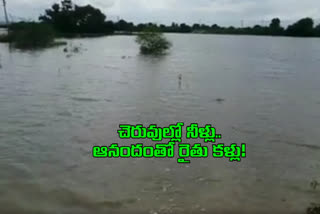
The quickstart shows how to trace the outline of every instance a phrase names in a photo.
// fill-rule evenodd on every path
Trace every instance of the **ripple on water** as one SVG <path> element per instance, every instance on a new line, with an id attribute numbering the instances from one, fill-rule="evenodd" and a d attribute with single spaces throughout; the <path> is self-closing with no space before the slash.
<path id="1" fill-rule="evenodd" d="M 124 207 L 129 204 L 133 204 L 138 202 L 139 200 L 139 198 L 129 198 L 127 199 L 119 200 L 115 201 L 111 201 L 107 200 L 100 202 L 97 203 L 97 205 L 104 207 L 111 208 L 115 209 Z"/>
<path id="2" fill-rule="evenodd" d="M 117 84 L 124 85 L 128 85 L 130 83 L 126 81 L 116 81 Z"/>
<path id="3" fill-rule="evenodd" d="M 72 97 L 71 99 L 75 101 L 82 102 L 98 102 L 101 100 L 93 98 L 78 97 Z"/>
<path id="4" fill-rule="evenodd" d="M 319 66 L 317 62 L 305 64 L 318 56 L 316 51 L 305 55 L 310 39 L 302 41 L 307 44 L 301 47 L 289 39 L 273 38 L 262 41 L 260 37 L 236 37 L 193 35 L 170 35 L 176 44 L 171 57 L 153 60 L 142 56 L 127 61 L 120 58 L 126 51 L 136 53 L 136 46 L 126 46 L 132 43 L 132 37 L 111 37 L 100 39 L 81 40 L 93 46 L 88 55 L 75 57 L 73 62 L 66 60 L 60 50 L 60 57 L 51 49 L 35 56 L 15 52 L 12 59 L 4 48 L 0 49 L 7 57 L 1 58 L 0 83 L 0 184 L 0 191 L 0 213 L 41 213 L 45 214 L 62 213 L 78 214 L 97 213 L 137 213 L 135 207 L 154 214 L 211 212 L 213 208 L 232 210 L 241 213 L 246 209 L 252 212 L 256 209 L 282 208 L 282 204 L 275 201 L 285 196 L 292 210 L 299 209 L 305 200 L 320 198 L 319 187 L 314 191 L 309 186 L 311 176 L 318 180 L 320 167 L 318 155 L 319 149 L 317 129 L 313 127 L 319 114 L 318 83 L 319 73 L 315 72 Z M 253 151 L 248 159 L 237 166 L 222 162 L 205 160 L 180 167 L 173 163 L 164 173 L 157 161 L 149 160 L 139 168 L 140 161 L 133 162 L 122 160 L 99 161 L 92 159 L 92 145 L 116 141 L 120 142 L 115 131 L 119 123 L 142 122 L 165 124 L 175 118 L 198 122 L 215 119 L 224 120 L 220 125 L 228 140 L 232 137 L 246 138 Z M 279 55 L 289 56 L 287 61 L 279 62 L 266 60 L 266 52 L 274 42 L 279 41 L 276 46 L 280 46 L 278 55 L 270 54 L 279 61 Z M 243 44 L 244 38 L 254 45 L 244 52 L 236 45 Z M 103 45 L 111 46 L 99 55 L 92 54 Z M 15 65 L 20 64 L 32 65 L 32 69 L 23 69 Z M 281 145 L 269 144 L 273 138 L 279 138 Z M 287 50 L 293 46 L 299 56 L 294 56 Z M 213 50 L 230 43 L 221 53 Z M 261 53 L 254 62 L 250 60 L 251 54 L 256 56 L 255 52 Z M 57 75 L 57 63 L 61 66 L 61 76 Z M 284 137 L 274 136 L 277 132 L 289 135 Z M 36 128 L 42 123 L 48 124 L 43 128 Z M 178 76 L 182 73 L 180 90 Z M 25 124 L 37 127 L 26 129 Z M 313 111 L 302 111 L 304 106 Z M 218 98 L 227 100 L 220 104 Z M 194 37 L 196 42 L 187 42 Z M 295 99 L 298 105 L 291 105 Z M 108 183 L 104 189 L 101 183 Z M 47 66 L 55 69 L 44 70 Z M 32 185 L 30 181 L 42 185 Z M 142 198 L 141 203 L 135 196 Z M 297 59 L 301 57 L 302 65 Z M 228 71 L 222 68 L 227 65 Z M 299 69 L 308 65 L 305 70 Z"/>
<path id="5" fill-rule="evenodd" d="M 249 129 L 242 128 L 244 127 L 242 126 L 243 127 L 235 126 L 230 127 L 234 130 L 243 134 L 254 135 L 258 133 L 258 131 Z"/>
<path id="6" fill-rule="evenodd" d="M 39 123 L 32 123 L 24 124 L 23 127 L 30 128 L 39 128 L 46 127 L 46 123 L 42 122 L 37 122 Z"/>
<path id="7" fill-rule="evenodd" d="M 193 180 L 197 183 L 203 183 L 207 184 L 212 183 L 218 183 L 223 182 L 221 181 L 223 180 L 214 178 L 206 177 L 197 177 Z"/>
<path id="8" fill-rule="evenodd" d="M 114 66 L 110 66 L 106 65 L 105 67 L 104 65 L 104 68 L 114 70 L 119 70 L 119 67 Z"/>
<path id="9" fill-rule="evenodd" d="M 301 137 L 293 136 L 295 137 L 285 135 L 285 136 L 278 134 L 277 133 L 276 138 L 274 138 L 270 139 L 270 142 L 273 143 L 280 143 L 296 147 L 306 148 L 312 150 L 320 150 L 320 145 L 311 144 L 301 143 L 296 143 L 297 141 L 299 142 L 303 142 L 303 138 L 300 136 Z"/>
<path id="10" fill-rule="evenodd" d="M 290 72 L 285 69 L 281 68 L 269 68 L 267 67 L 261 72 L 255 74 L 264 79 L 277 80 L 289 77 L 291 74 Z"/>
<path id="11" fill-rule="evenodd" d="M 72 117 L 72 113 L 68 111 L 64 111 L 62 112 L 58 112 L 57 114 L 58 116 L 67 117 Z"/>
<path id="12" fill-rule="evenodd" d="M 296 143 L 290 142 L 285 141 L 284 143 L 290 145 L 298 147 L 302 147 L 307 148 L 313 150 L 320 150 L 320 146 L 319 145 L 303 144 Z"/>
<path id="13" fill-rule="evenodd" d="M 90 211 L 90 213 L 102 213 L 102 211 L 118 209 L 126 207 L 128 205 L 136 203 L 139 201 L 139 198 L 126 198 L 118 200 L 104 200 L 103 198 L 95 197 L 91 197 L 84 193 L 76 192 L 70 189 L 64 188 L 56 188 L 52 189 L 46 185 L 35 183 L 26 182 L 20 181 L 22 182 L 11 182 L 6 184 L 10 187 L 11 191 L 7 191 L 4 195 L 5 197 L 0 199 L 0 205 L 7 204 L 5 210 L 8 211 L 17 210 L 13 204 L 8 204 L 4 202 L 9 201 L 20 201 L 19 207 L 24 211 L 19 213 L 28 213 L 28 211 L 34 211 L 35 214 L 37 211 L 41 211 L 41 213 L 48 213 L 44 210 L 57 208 L 62 206 L 69 209 L 74 208 L 85 211 Z"/>

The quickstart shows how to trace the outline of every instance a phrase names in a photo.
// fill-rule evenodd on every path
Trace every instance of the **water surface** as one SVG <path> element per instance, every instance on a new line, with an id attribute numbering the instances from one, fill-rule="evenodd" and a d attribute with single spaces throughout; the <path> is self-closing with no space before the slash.
<path id="1" fill-rule="evenodd" d="M 80 53 L 64 53 L 62 47 L 36 51 L 20 51 L 11 49 L 5 44 L 0 44 L 0 213 L 41 213 L 46 214 L 63 213 L 201 213 L 271 213 L 302 213 L 311 202 L 320 202 L 320 188 L 313 190 L 310 186 L 311 181 L 320 179 L 320 72 L 320 39 L 241 36 L 169 34 L 168 37 L 174 45 L 168 56 L 158 58 L 141 56 L 132 36 L 121 36 L 68 40 L 69 45 L 80 47 Z M 120 123 L 145 124 L 155 123 L 162 127 L 179 121 L 187 123 L 213 124 L 222 135 L 222 143 L 247 143 L 247 158 L 240 163 L 230 163 L 225 159 L 212 159 L 193 160 L 190 165 L 177 165 L 176 160 L 156 159 L 92 159 L 91 146 L 120 143 L 116 131 Z M 182 83 L 180 88 L 178 77 L 181 73 Z M 217 103 L 217 99 L 225 100 Z"/>

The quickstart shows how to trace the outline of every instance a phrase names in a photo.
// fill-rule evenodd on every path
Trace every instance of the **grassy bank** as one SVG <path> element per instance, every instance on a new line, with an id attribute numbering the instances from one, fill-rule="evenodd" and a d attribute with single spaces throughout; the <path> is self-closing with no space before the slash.
<path id="1" fill-rule="evenodd" d="M 9 26 L 8 30 L 8 34 L 0 36 L 0 42 L 11 43 L 14 47 L 22 49 L 26 49 L 43 48 L 67 44 L 63 42 L 56 42 L 55 40 L 56 34 L 54 30 L 50 25 L 39 23 L 26 23 L 20 22 L 22 23 L 16 23 Z"/>

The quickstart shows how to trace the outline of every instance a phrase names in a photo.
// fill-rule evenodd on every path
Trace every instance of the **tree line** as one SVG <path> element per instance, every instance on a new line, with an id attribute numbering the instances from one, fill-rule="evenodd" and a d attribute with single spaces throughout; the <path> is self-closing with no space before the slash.
<path id="1" fill-rule="evenodd" d="M 116 31 L 133 32 L 140 32 L 147 28 L 152 28 L 157 29 L 162 32 L 187 33 L 205 33 L 222 34 L 257 35 L 288 36 L 292 36 L 309 37 L 316 36 L 320 37 L 320 24 L 315 26 L 313 19 L 309 18 L 304 18 L 285 28 L 281 26 L 281 20 L 278 18 L 273 18 L 269 26 L 264 26 L 256 25 L 252 27 L 237 28 L 232 26 L 228 27 L 223 27 L 216 24 L 211 25 L 201 24 L 197 24 L 189 25 L 185 23 L 177 24 L 179 23 L 173 23 L 168 26 L 168 25 L 149 23 L 135 25 L 134 23 L 123 20 L 120 20 L 116 22 L 108 21 L 106 16 L 101 10 L 90 5 L 80 6 L 73 3 L 72 0 L 63 0 L 60 4 L 57 3 L 53 4 L 51 8 L 45 10 L 45 14 L 40 16 L 39 19 L 41 22 L 51 24 L 55 29 L 57 31 L 61 33 L 83 33 L 94 34 L 98 33 L 105 34 L 111 34 Z"/>

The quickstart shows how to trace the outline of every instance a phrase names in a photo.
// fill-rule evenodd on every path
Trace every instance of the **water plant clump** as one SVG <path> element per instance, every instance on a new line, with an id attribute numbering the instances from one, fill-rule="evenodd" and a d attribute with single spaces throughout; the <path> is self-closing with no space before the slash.
<path id="1" fill-rule="evenodd" d="M 161 32 L 154 28 L 147 28 L 141 33 L 137 35 L 136 41 L 140 46 L 140 50 L 141 54 L 163 54 L 172 46 L 171 42 L 166 39 L 166 38 Z"/>
<path id="2" fill-rule="evenodd" d="M 320 214 L 320 204 L 310 204 L 312 205 L 308 208 L 306 213 L 309 214 Z"/>
<path id="3" fill-rule="evenodd" d="M 28 23 L 24 22 L 19 22 L 21 23 L 16 23 L 9 26 L 8 30 L 8 34 L 4 35 L 0 37 L 0 42 L 5 42 L 13 44 L 17 48 L 25 49 L 36 48 L 40 48 L 47 47 L 65 44 L 63 43 L 54 41 L 55 37 L 55 32 L 51 26 L 46 24 L 41 23 L 29 22 Z"/>
<path id="4" fill-rule="evenodd" d="M 316 190 L 318 186 L 319 185 L 320 185 L 318 181 L 317 180 L 313 180 L 310 184 L 311 188 L 314 190 Z"/>

